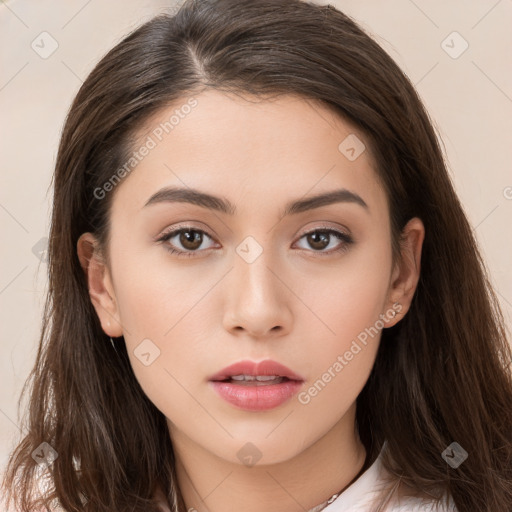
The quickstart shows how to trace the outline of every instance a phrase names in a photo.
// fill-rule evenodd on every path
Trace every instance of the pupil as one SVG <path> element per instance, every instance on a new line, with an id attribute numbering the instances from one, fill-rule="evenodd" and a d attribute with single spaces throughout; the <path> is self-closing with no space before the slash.
<path id="1" fill-rule="evenodd" d="M 328 246 L 328 241 L 329 235 L 328 233 L 320 232 L 309 234 L 311 246 L 318 249 L 322 249 Z M 319 241 L 318 241 L 314 239 L 318 239 L 317 238 L 323 239 Z"/>
<path id="2" fill-rule="evenodd" d="M 197 249 L 201 244 L 201 234 L 196 231 L 185 231 L 181 233 L 181 238 L 180 242 L 181 242 L 183 246 L 189 249 Z M 196 242 L 199 241 L 199 243 Z"/>

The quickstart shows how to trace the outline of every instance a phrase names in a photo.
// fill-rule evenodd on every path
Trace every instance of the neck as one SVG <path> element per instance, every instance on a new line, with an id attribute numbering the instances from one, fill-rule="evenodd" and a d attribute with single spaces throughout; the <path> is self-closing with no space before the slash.
<path id="1" fill-rule="evenodd" d="M 222 512 L 243 510 L 247 512 L 304 512 L 314 508 L 349 486 L 362 469 L 366 456 L 366 451 L 355 430 L 355 406 L 327 433 L 310 446 L 290 459 L 279 463 L 264 465 L 257 464 L 250 467 L 224 460 L 209 452 L 193 441 L 182 432 L 174 429 L 169 425 L 176 458 L 176 472 L 179 486 L 188 512 Z"/>

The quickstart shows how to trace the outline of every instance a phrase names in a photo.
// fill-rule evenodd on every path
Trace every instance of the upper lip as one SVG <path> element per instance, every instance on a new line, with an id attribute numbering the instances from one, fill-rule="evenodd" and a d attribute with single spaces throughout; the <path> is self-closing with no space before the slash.
<path id="1" fill-rule="evenodd" d="M 208 378 L 211 381 L 220 381 L 228 379 L 235 375 L 266 376 L 276 376 L 285 377 L 291 380 L 303 381 L 303 378 L 285 366 L 273 360 L 265 360 L 258 362 L 247 360 L 234 363 Z"/>

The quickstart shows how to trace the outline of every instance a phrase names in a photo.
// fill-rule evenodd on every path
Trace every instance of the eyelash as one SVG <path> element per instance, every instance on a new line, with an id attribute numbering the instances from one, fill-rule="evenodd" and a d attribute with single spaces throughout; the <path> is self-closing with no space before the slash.
<path id="1" fill-rule="evenodd" d="M 353 238 L 349 235 L 340 231 L 330 228 L 317 228 L 304 233 L 299 239 L 299 240 L 313 233 L 317 233 L 332 234 L 344 243 L 339 248 L 328 251 L 311 251 L 314 253 L 322 257 L 342 253 L 348 250 L 349 246 L 354 243 Z M 191 226 L 186 226 L 167 232 L 155 240 L 159 242 L 165 243 L 178 234 L 185 232 L 195 232 L 204 234 L 213 239 L 208 233 L 203 230 L 195 228 Z M 164 247 L 169 253 L 174 254 L 178 257 L 193 257 L 198 253 L 204 251 L 184 251 L 176 249 L 168 244 L 165 244 Z M 305 251 L 307 249 L 299 249 Z M 210 249 L 206 249 L 207 252 Z"/>

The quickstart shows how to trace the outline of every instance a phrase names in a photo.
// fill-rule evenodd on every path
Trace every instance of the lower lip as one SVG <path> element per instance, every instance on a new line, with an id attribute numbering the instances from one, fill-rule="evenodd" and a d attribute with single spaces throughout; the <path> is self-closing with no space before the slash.
<path id="1" fill-rule="evenodd" d="M 302 381 L 288 380 L 278 384 L 264 385 L 243 385 L 230 382 L 210 381 L 214 389 L 224 400 L 238 408 L 250 411 L 260 411 L 272 409 L 282 404 L 288 400 L 298 392 L 302 385 Z"/>

